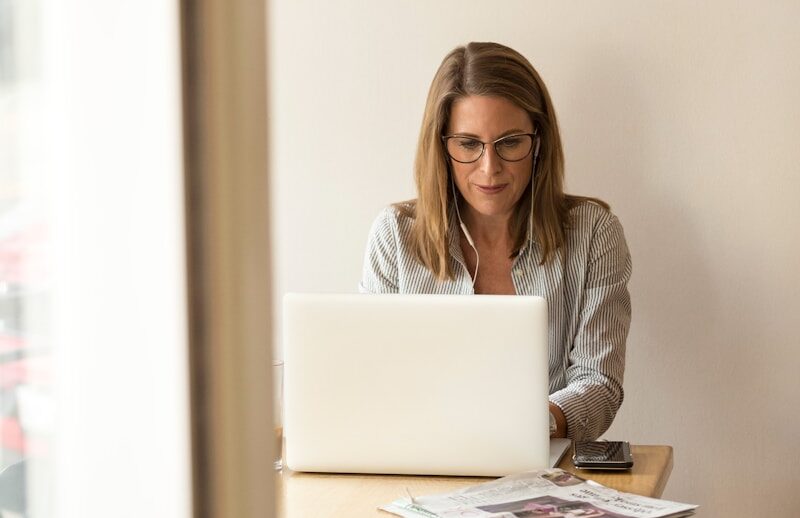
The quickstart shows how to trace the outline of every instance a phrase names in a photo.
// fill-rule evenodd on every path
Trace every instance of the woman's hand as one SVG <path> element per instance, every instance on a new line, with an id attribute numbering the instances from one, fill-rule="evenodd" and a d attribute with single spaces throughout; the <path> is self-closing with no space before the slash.
<path id="1" fill-rule="evenodd" d="M 551 432 L 550 437 L 553 438 L 567 438 L 567 428 L 566 419 L 562 410 L 556 405 L 550 402 L 549 407 L 550 414 L 555 418 L 556 428 L 555 432 Z"/>

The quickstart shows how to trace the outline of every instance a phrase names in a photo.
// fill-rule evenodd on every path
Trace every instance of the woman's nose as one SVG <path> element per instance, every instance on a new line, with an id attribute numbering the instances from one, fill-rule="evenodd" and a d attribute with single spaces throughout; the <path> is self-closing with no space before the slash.
<path id="1" fill-rule="evenodd" d="M 489 175 L 499 173 L 502 167 L 502 160 L 497 153 L 493 145 L 485 145 L 484 153 L 479 160 L 481 171 Z"/>

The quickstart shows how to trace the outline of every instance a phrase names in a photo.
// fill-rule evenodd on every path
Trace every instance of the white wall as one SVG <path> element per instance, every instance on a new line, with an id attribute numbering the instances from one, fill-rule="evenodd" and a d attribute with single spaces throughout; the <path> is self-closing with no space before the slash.
<path id="1" fill-rule="evenodd" d="M 675 466 L 664 497 L 701 504 L 706 516 L 761 516 L 796 513 L 800 500 L 794 484 L 800 480 L 800 450 L 795 439 L 800 428 L 800 342 L 795 328 L 800 310 L 798 269 L 800 169 L 800 5 L 796 2 L 721 1 L 615 2 L 515 1 L 501 3 L 423 0 L 386 2 L 276 0 L 272 12 L 272 120 L 277 298 L 287 291 L 356 291 L 366 234 L 380 206 L 413 196 L 412 163 L 426 92 L 438 64 L 449 49 L 471 40 L 492 40 L 508 44 L 528 57 L 546 80 L 560 118 L 567 159 L 568 191 L 596 195 L 610 202 L 624 224 L 635 265 L 631 288 L 634 310 L 628 355 L 625 403 L 608 436 L 642 444 L 669 444 L 675 447 Z"/>

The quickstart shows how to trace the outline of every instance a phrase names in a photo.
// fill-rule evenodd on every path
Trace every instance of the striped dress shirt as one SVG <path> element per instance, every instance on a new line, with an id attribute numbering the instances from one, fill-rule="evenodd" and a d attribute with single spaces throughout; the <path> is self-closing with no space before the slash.
<path id="1" fill-rule="evenodd" d="M 570 225 L 566 235 L 566 251 L 562 247 L 548 263 L 540 265 L 541 251 L 534 238 L 528 241 L 512 265 L 512 280 L 517 294 L 542 296 L 548 303 L 549 389 L 550 401 L 562 409 L 566 418 L 568 436 L 575 440 L 594 440 L 607 430 L 622 402 L 626 340 L 630 324 L 631 308 L 627 284 L 631 274 L 631 260 L 620 222 L 613 214 L 597 204 L 584 202 L 570 210 Z M 362 279 L 358 288 L 363 293 L 448 294 L 474 294 L 471 276 L 467 269 L 456 232 L 448 238 L 454 280 L 440 281 L 411 254 L 409 244 L 413 220 L 392 206 L 381 212 L 373 224 L 368 239 Z M 455 213 L 451 210 L 451 228 L 458 229 Z"/>

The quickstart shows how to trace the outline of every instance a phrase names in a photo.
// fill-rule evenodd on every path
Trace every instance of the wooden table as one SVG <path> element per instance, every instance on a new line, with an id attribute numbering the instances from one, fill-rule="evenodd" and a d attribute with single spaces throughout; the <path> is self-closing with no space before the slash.
<path id="1" fill-rule="evenodd" d="M 284 469 L 277 477 L 278 518 L 392 516 L 376 509 L 379 506 L 405 496 L 407 487 L 415 497 L 451 491 L 490 480 L 486 478 L 388 475 L 323 474 L 294 472 Z M 579 470 L 572 465 L 571 452 L 566 455 L 558 467 L 618 490 L 648 496 L 661 497 L 672 469 L 673 456 L 671 446 L 637 446 L 633 445 L 634 468 L 628 472 L 603 472 Z"/>

